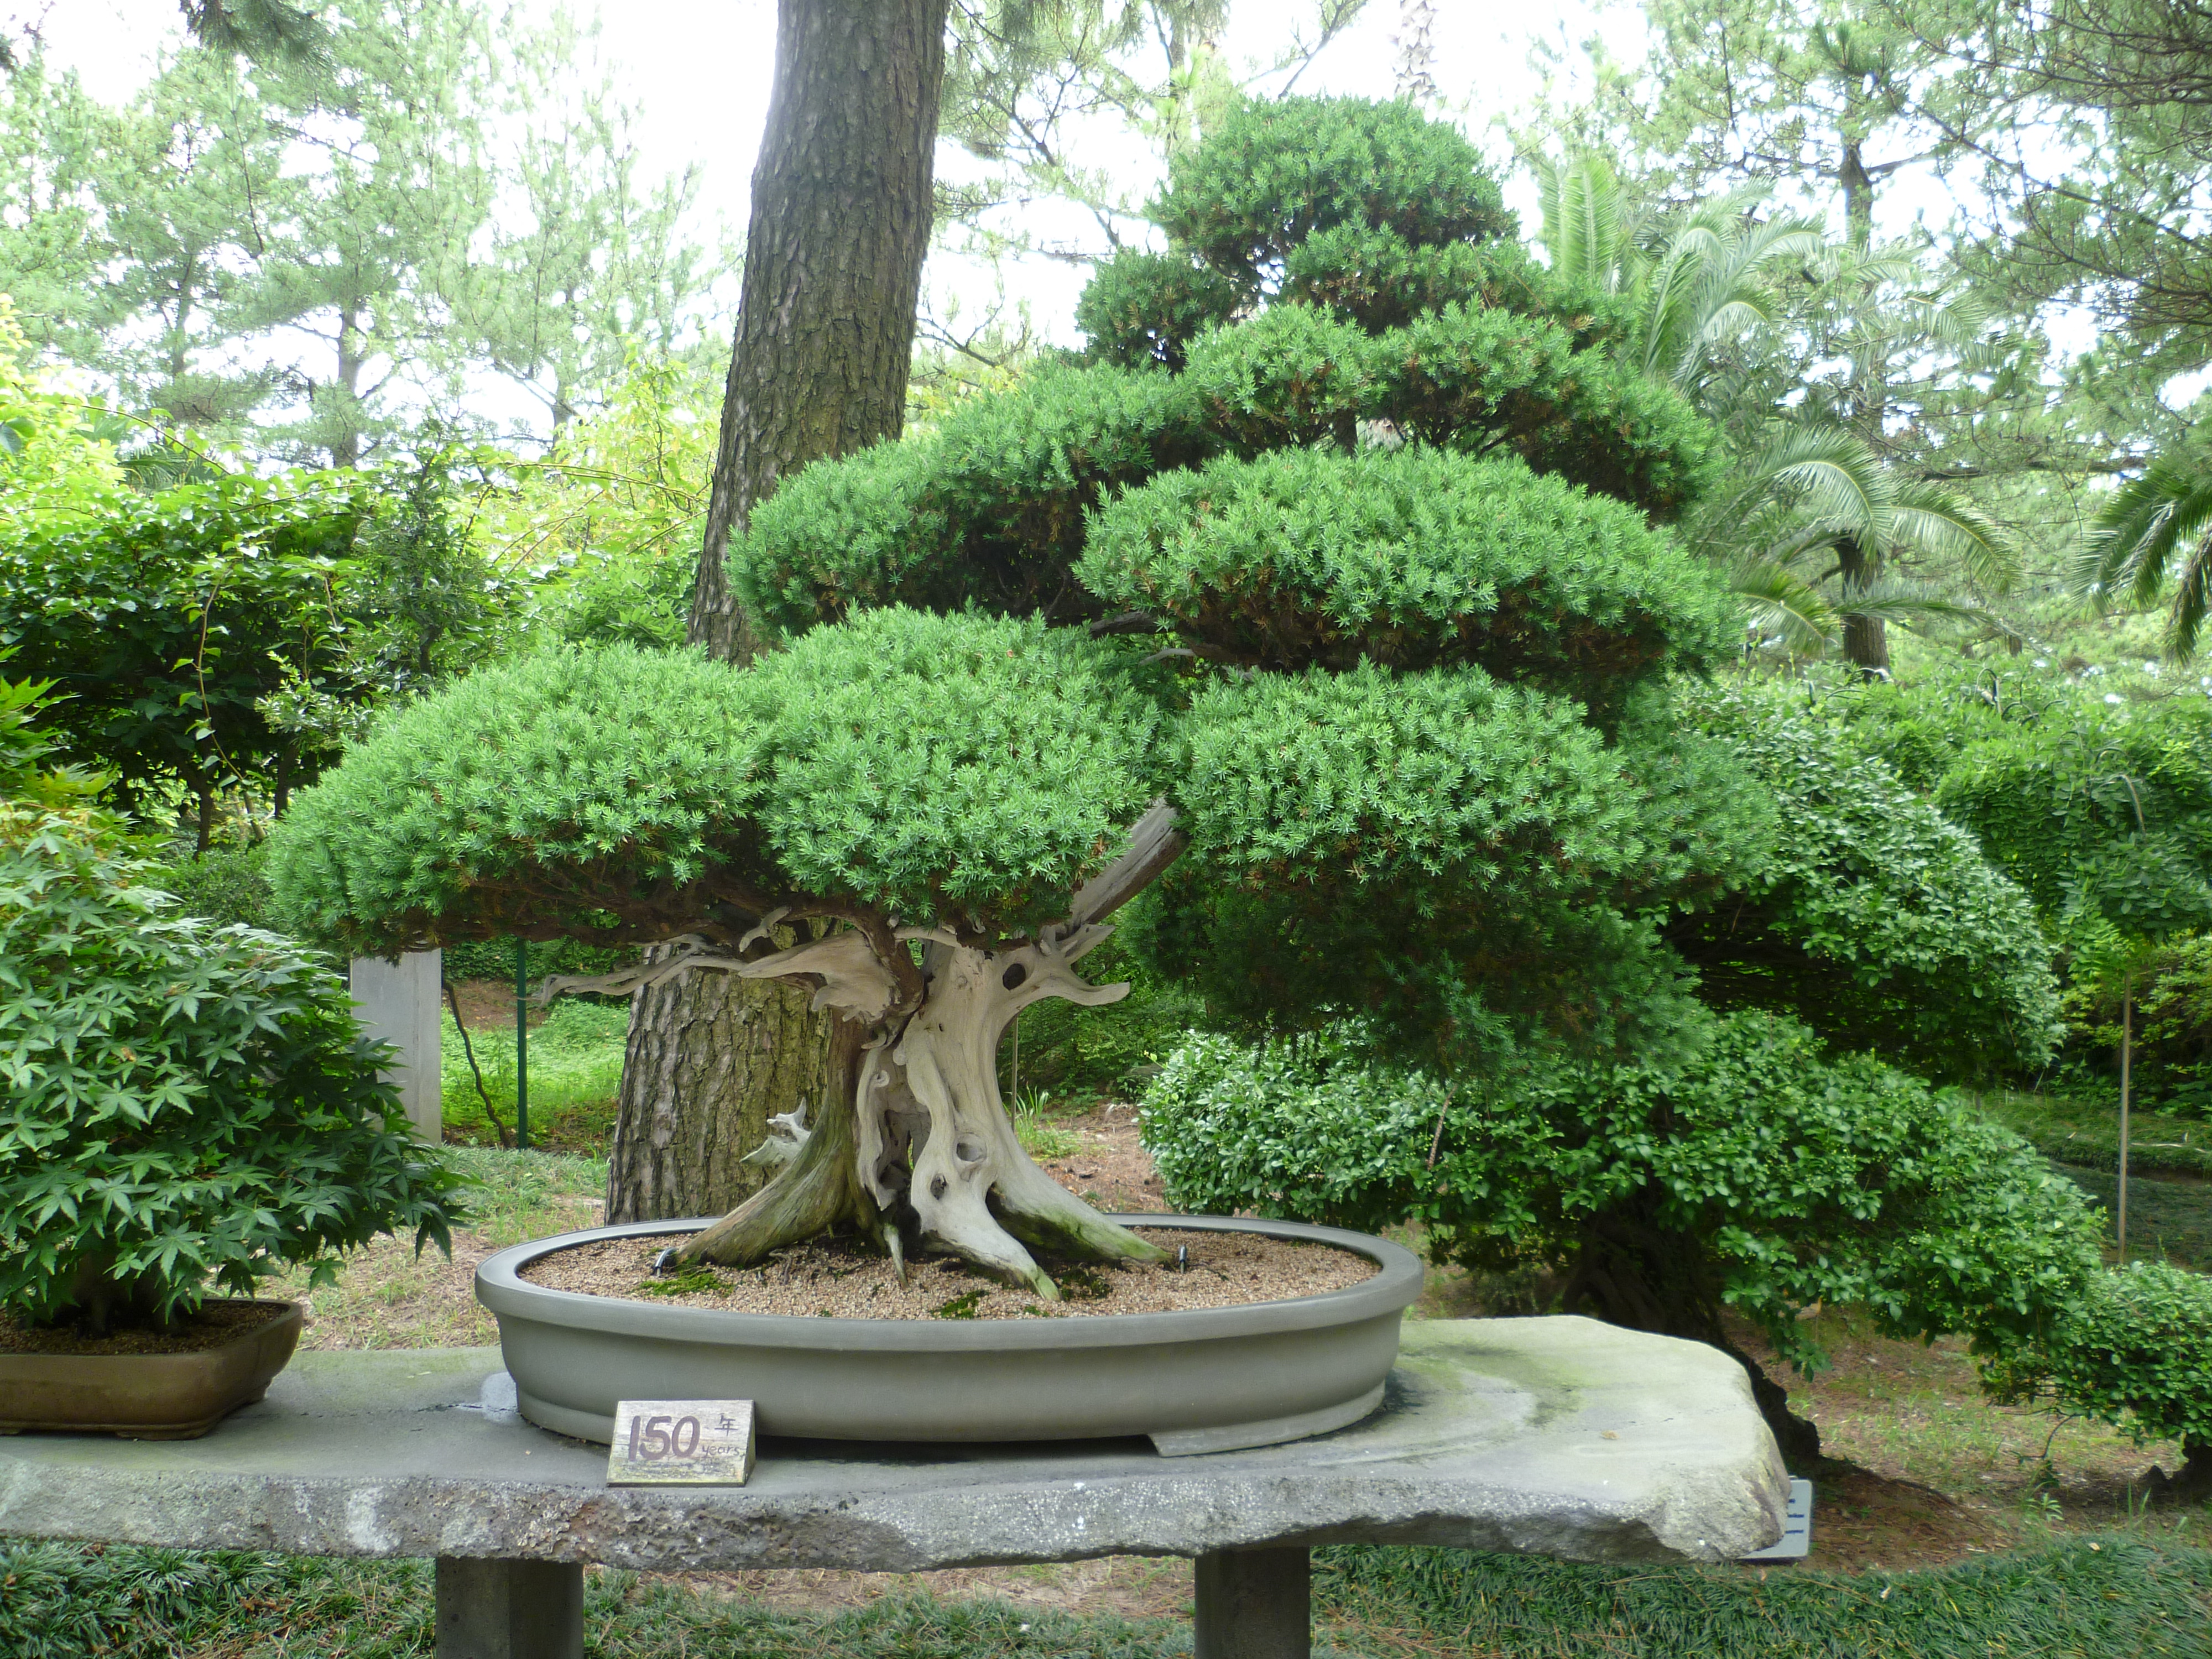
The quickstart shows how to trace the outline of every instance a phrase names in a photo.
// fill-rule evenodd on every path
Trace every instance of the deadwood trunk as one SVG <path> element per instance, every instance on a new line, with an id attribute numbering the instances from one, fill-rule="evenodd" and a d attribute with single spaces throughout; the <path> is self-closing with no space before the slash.
<path id="1" fill-rule="evenodd" d="M 743 662 L 758 648 L 729 587 L 723 560 L 730 541 L 782 477 L 816 459 L 841 455 L 900 433 L 922 262 L 927 250 L 947 0 L 781 0 L 778 15 L 775 85 L 752 190 L 743 289 L 726 392 L 711 501 L 692 600 L 688 637 L 721 659 Z M 805 990 L 702 972 L 639 992 L 635 1000 L 608 1187 L 610 1222 L 722 1212 L 763 1183 L 769 1171 L 739 1160 L 767 1137 L 767 1118 L 829 1098 L 851 1101 L 860 1035 L 809 1009 Z"/>

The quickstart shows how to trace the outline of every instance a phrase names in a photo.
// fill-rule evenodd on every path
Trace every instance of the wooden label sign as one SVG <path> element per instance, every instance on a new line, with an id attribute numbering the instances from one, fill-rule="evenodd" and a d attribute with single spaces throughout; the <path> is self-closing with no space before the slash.
<path id="1" fill-rule="evenodd" d="M 622 1401 L 617 1406 L 608 1476 L 610 1486 L 676 1485 L 744 1485 L 749 1477 L 755 1460 L 754 1407 L 750 1401 Z"/>

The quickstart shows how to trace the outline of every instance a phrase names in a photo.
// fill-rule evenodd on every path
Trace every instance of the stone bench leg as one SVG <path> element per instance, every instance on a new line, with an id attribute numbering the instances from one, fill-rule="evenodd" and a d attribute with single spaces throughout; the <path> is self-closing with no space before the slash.
<path id="1" fill-rule="evenodd" d="M 436 1659 L 583 1659 L 583 1577 L 580 1565 L 539 1561 L 439 1557 L 435 1574 Z"/>
<path id="2" fill-rule="evenodd" d="M 1292 1547 L 1224 1551 L 1200 1555 L 1196 1562 L 1194 1659 L 1310 1659 L 1310 1564 L 1309 1549 Z"/>

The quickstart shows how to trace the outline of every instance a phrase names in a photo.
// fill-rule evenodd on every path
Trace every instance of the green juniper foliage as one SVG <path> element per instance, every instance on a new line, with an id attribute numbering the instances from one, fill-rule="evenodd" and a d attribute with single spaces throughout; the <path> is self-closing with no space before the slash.
<path id="1" fill-rule="evenodd" d="M 1718 584 L 1662 528 L 1706 477 L 1712 434 L 1675 393 L 1617 366 L 1602 347 L 1607 318 L 1515 252 L 1496 187 L 1462 137 L 1400 106 L 1294 98 L 1236 112 L 1177 164 L 1159 209 L 1168 252 L 1102 275 L 1098 361 L 1059 362 L 957 405 L 935 429 L 808 467 L 780 485 L 728 553 L 731 584 L 776 647 L 742 667 L 623 647 L 550 652 L 490 671 L 391 716 L 279 826 L 270 879 L 299 928 L 357 952 L 494 937 L 577 938 L 599 949 L 690 934 L 759 969 L 779 928 L 809 927 L 787 970 L 884 1036 L 848 1122 L 835 1114 L 758 1197 L 684 1248 L 734 1263 L 833 1223 L 901 1231 L 1050 1296 L 1030 1243 L 1085 1260 L 1137 1257 L 1152 1248 L 1068 1198 L 1022 1156 L 989 1081 L 1007 994 L 1100 1000 L 1071 970 L 1100 936 L 1060 927 L 1157 801 L 1175 832 L 1085 903 L 1095 921 L 1167 872 L 1142 910 L 1139 958 L 1248 1025 L 1313 1025 L 1355 1010 L 1434 1065 L 1471 1067 L 1553 1040 L 1601 1054 L 1675 1042 L 1691 988 L 1657 918 L 1718 896 L 1762 859 L 1772 818 L 1725 750 L 1674 718 L 1668 681 L 1717 662 L 1727 643 Z M 1325 267 L 1382 247 L 1430 253 L 1468 286 L 1392 321 Z M 915 1133 L 891 1104 L 910 1081 L 933 1127 L 906 1158 L 857 1152 Z M 1002 1166 L 924 1169 L 962 1145 Z M 1160 319 L 1211 320 L 1186 339 Z"/>
<path id="2" fill-rule="evenodd" d="M 416 1148 L 392 1088 L 378 1077 L 386 1051 L 361 1034 L 345 986 L 312 955 L 275 935 L 183 917 L 145 883 L 149 871 L 83 818 L 0 805 L 0 1309 L 37 1324 L 83 1316 L 101 1328 L 114 1316 L 164 1321 L 194 1310 L 211 1287 L 246 1294 L 260 1278 L 306 1263 L 324 1283 L 340 1253 L 393 1230 L 447 1247 L 459 1178 Z"/>
<path id="3" fill-rule="evenodd" d="M 749 606 L 789 645 L 748 671 L 621 649 L 548 656 L 497 671 L 394 719 L 291 815 L 271 867 L 302 928 L 361 949 L 502 933 L 612 942 L 678 933 L 718 904 L 753 913 L 805 898 L 1002 935 L 1034 929 L 1119 850 L 1120 830 L 1164 794 L 1192 838 L 1163 933 L 1225 943 L 1239 907 L 1255 906 L 1314 971 L 1284 1018 L 1347 1001 L 1388 1006 L 1437 1053 L 1542 1018 L 1549 992 L 1582 1036 L 1615 1041 L 1626 1001 L 1671 1006 L 1680 982 L 1641 915 L 1656 902 L 1710 896 L 1758 858 L 1766 820 L 1723 757 L 1672 722 L 1661 679 L 1714 660 L 1724 641 L 1718 588 L 1650 522 L 1701 478 L 1711 435 L 1678 398 L 1611 366 L 1579 294 L 1553 291 L 1514 246 L 1495 184 L 1457 133 L 1396 106 L 1297 98 L 1240 112 L 1176 168 L 1158 213 L 1189 281 L 1156 261 L 1145 268 L 1185 295 L 1233 288 L 1249 314 L 1199 333 L 1177 373 L 1162 347 L 1038 370 L 1010 391 L 969 399 L 936 430 L 805 470 L 761 505 L 730 566 Z M 1280 289 L 1283 261 L 1333 230 L 1340 258 L 1373 241 L 1498 255 L 1450 304 L 1370 332 L 1355 314 Z M 1313 192 L 1261 207 L 1255 177 Z"/>

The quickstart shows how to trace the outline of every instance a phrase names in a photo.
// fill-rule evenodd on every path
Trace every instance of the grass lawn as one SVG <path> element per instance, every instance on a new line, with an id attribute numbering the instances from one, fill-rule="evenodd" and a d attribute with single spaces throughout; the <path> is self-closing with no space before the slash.
<path id="1" fill-rule="evenodd" d="M 1836 1363 L 1812 1379 L 1789 1378 L 1796 1404 L 1820 1422 L 1834 1465 L 1819 1483 L 1814 1565 L 1771 1568 L 1571 1565 L 1436 1549 L 1332 1548 L 1316 1553 L 1316 1650 L 1347 1656 L 1573 1656 L 1956 1659 L 2044 1656 L 2212 1659 L 2212 1512 L 2139 1511 L 2128 1481 L 2154 1459 L 2173 1466 L 2177 1448 L 2135 1448 L 2100 1428 L 1986 1405 L 1960 1342 L 1894 1343 L 1830 1314 L 1820 1331 Z M 1107 1561 L 903 1575 L 827 1572 L 587 1575 L 586 1652 L 594 1659 L 1162 1659 L 1190 1652 L 1190 1564 L 1122 1558 Z M 91 1655 L 233 1659 L 429 1656 L 434 1649 L 429 1565 L 53 1546 L 0 1547 L 0 1659 Z M 496 1329 L 469 1293 L 474 1263 L 495 1248 L 596 1220 L 605 1169 L 595 1158 L 452 1146 L 446 1152 L 481 1182 L 452 1262 L 392 1240 L 356 1257 L 336 1285 L 312 1292 L 307 1346 L 329 1348 L 489 1344 Z M 1035 1126 L 1101 1185 L 1119 1192 L 1134 1136 L 1124 1114 L 1048 1116 Z M 1423 1304 L 1433 1317 L 1464 1311 L 1468 1287 L 1439 1273 Z M 1133 1187 L 1120 1207 L 1150 1207 Z"/>
<path id="2" fill-rule="evenodd" d="M 622 1073 L 629 1012 L 628 1002 L 562 999 L 549 1012 L 533 1014 L 526 1047 L 532 1146 L 562 1152 L 603 1155 L 611 1137 Z M 467 1028 L 465 1042 L 449 1008 L 441 1029 L 441 1091 L 446 1140 L 459 1145 L 491 1146 L 501 1144 L 495 1121 L 512 1133 L 515 1126 L 517 1060 L 512 988 L 492 981 L 468 981 L 455 988 Z"/>
<path id="3" fill-rule="evenodd" d="M 1983 1114 L 2029 1140 L 2045 1157 L 2063 1164 L 2110 1170 L 2117 1166 L 2118 1129 L 2117 1096 L 2109 1102 L 2002 1091 L 1977 1097 Z M 2136 1111 L 2130 1113 L 2130 1173 L 2165 1172 L 2212 1178 L 2212 1121 Z"/>
<path id="4" fill-rule="evenodd" d="M 2212 1628 L 2212 1551 L 2124 1534 L 2051 1540 L 2006 1556 L 1935 1572 L 1869 1575 L 1561 1564 L 1438 1549 L 1330 1548 L 1316 1553 L 1316 1650 L 1323 1655 L 1687 1659 L 2203 1659 Z M 34 1546 L 0 1549 L 0 1650 L 18 1659 L 189 1655 L 225 1659 L 395 1659 L 434 1652 L 432 1575 L 428 1563 L 350 1563 L 264 1556 Z M 898 1585 L 849 1607 L 800 1611 L 714 1584 L 596 1570 L 586 1575 L 586 1653 L 598 1659 L 1169 1659 L 1191 1651 L 1187 1608 L 1135 1618 L 1000 1599 L 956 1601 Z"/>

